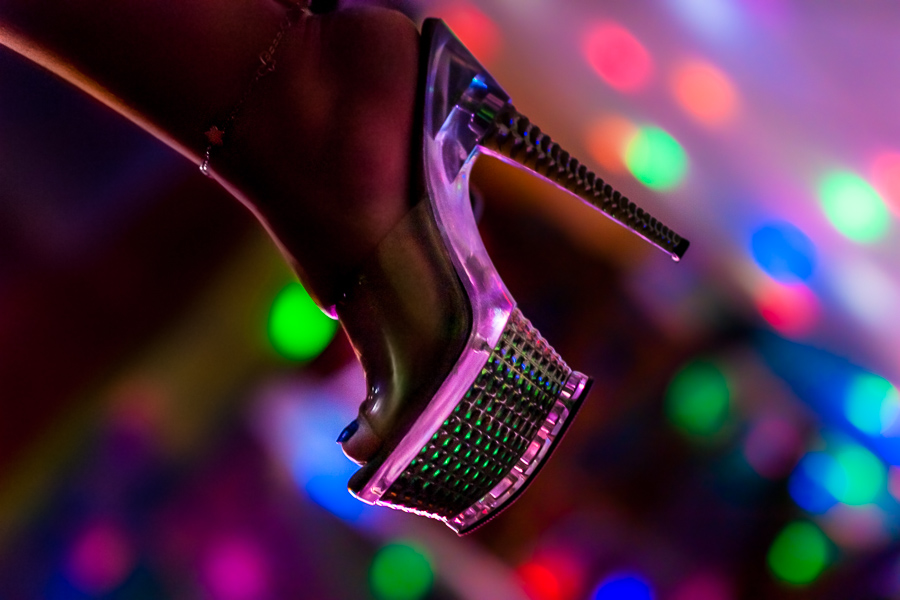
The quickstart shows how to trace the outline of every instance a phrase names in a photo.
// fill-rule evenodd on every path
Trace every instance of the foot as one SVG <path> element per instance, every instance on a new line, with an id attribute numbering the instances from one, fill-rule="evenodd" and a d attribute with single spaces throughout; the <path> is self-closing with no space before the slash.
<path id="1" fill-rule="evenodd" d="M 471 325 L 468 301 L 444 247 L 426 200 L 418 203 L 392 230 L 362 266 L 344 298 L 337 306 L 338 315 L 366 373 L 367 397 L 361 405 L 354 432 L 341 441 L 348 458 L 365 465 L 376 456 L 380 458 L 393 449 L 436 393 L 461 353 Z"/>
<path id="2" fill-rule="evenodd" d="M 305 18 L 284 38 L 276 71 L 260 83 L 236 124 L 234 135 L 213 164 L 220 180 L 251 207 L 272 234 L 320 306 L 334 306 L 366 373 L 368 390 L 351 435 L 342 435 L 345 453 L 360 465 L 391 449 L 430 400 L 459 355 L 469 328 L 468 304 L 422 197 L 414 112 L 419 74 L 419 35 L 414 25 L 399 13 L 381 9 L 354 9 Z"/>

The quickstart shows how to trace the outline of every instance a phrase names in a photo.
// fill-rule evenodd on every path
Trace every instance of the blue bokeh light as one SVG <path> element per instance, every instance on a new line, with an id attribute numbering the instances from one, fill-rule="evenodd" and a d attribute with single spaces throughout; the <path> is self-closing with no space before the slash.
<path id="1" fill-rule="evenodd" d="M 815 267 L 816 251 L 813 242 L 799 229 L 787 222 L 777 222 L 762 226 L 752 234 L 750 246 L 752 255 L 756 263 L 767 273 L 776 280 L 789 283 L 808 280 L 813 274 Z"/>
<path id="2" fill-rule="evenodd" d="M 303 406 L 289 425 L 297 444 L 292 448 L 291 471 L 297 485 L 306 492 L 312 501 L 340 518 L 350 522 L 357 522 L 372 515 L 372 508 L 354 498 L 347 490 L 347 482 L 359 467 L 343 455 L 332 433 L 340 430 L 344 424 L 344 416 L 324 405 Z"/>
<path id="3" fill-rule="evenodd" d="M 788 484 L 789 493 L 798 506 L 812 514 L 823 514 L 837 504 L 837 500 L 828 490 L 826 486 L 828 479 L 837 466 L 833 457 L 823 452 L 812 452 L 805 455 L 798 464 L 790 477 Z"/>
<path id="4" fill-rule="evenodd" d="M 337 472 L 316 474 L 306 481 L 305 490 L 312 501 L 345 521 L 356 522 L 363 518 L 369 508 L 366 504 L 354 498 L 347 490 L 347 482 L 357 469 L 351 462 L 345 461 L 346 467 Z"/>
<path id="5" fill-rule="evenodd" d="M 864 373 L 857 376 L 850 381 L 847 388 L 845 404 L 845 413 L 849 422 L 862 432 L 871 436 L 885 435 L 891 437 L 897 435 L 897 422 L 900 417 L 900 396 L 896 387 L 887 380 L 877 375 L 869 373 Z"/>
<path id="6" fill-rule="evenodd" d="M 699 33 L 707 37 L 723 41 L 734 41 L 736 33 L 740 31 L 745 18 L 733 1 L 729 0 L 668 0 L 685 22 Z"/>
<path id="7" fill-rule="evenodd" d="M 598 586 L 591 600 L 653 600 L 654 596 L 652 589 L 649 584 L 642 577 L 632 574 L 618 574 L 608 577 L 602 582 Z"/>
<path id="8" fill-rule="evenodd" d="M 858 377 L 871 374 L 870 370 L 854 365 L 846 359 L 821 349 L 787 340 L 766 332 L 759 332 L 757 336 L 756 347 L 766 364 L 776 376 L 783 380 L 797 397 L 810 406 L 829 428 L 845 432 L 890 464 L 900 466 L 900 434 L 893 425 L 878 436 L 860 437 L 861 431 L 848 418 L 846 411 L 847 394 Z M 891 419 L 890 410 L 885 410 L 885 422 Z"/>
<path id="9" fill-rule="evenodd" d="M 343 391 L 339 380 L 318 385 L 305 382 L 295 385 L 282 386 L 269 393 L 266 434 L 280 458 L 288 468 L 297 487 L 304 492 L 312 502 L 345 521 L 364 526 L 379 519 L 382 512 L 354 498 L 347 489 L 347 482 L 359 467 L 346 458 L 335 440 L 337 434 L 347 422 L 348 414 L 341 408 Z"/>

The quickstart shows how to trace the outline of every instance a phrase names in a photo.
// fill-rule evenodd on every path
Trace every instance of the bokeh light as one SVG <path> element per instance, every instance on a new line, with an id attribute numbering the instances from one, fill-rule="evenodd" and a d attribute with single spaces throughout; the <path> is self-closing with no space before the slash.
<path id="1" fill-rule="evenodd" d="M 839 546 L 845 549 L 858 551 L 871 549 L 883 545 L 889 538 L 887 527 L 887 515 L 880 507 L 874 504 L 869 504 L 861 506 L 851 506 L 844 504 L 837 504 L 824 515 L 819 521 L 828 537 Z"/>
<path id="2" fill-rule="evenodd" d="M 118 587 L 133 570 L 135 563 L 135 550 L 124 529 L 119 525 L 108 520 L 102 520 L 90 524 L 79 533 L 68 550 L 64 569 L 68 580 L 76 589 L 93 596 L 100 596 Z"/>
<path id="3" fill-rule="evenodd" d="M 702 360 L 696 360 L 687 364 L 674 376 L 667 389 L 665 406 L 668 418 L 676 428 L 690 435 L 702 437 L 713 436 L 721 430 L 729 415 L 730 392 L 727 379 L 715 364 Z"/>
<path id="4" fill-rule="evenodd" d="M 598 75 L 609 85 L 619 91 L 632 92 L 643 88 L 650 79 L 653 69 L 653 61 L 648 51 L 626 28 L 614 23 L 602 23 L 590 29 L 585 37 L 584 50 L 588 62 Z"/>
<path id="5" fill-rule="evenodd" d="M 895 386 L 882 377 L 869 373 L 857 375 L 849 383 L 845 398 L 844 408 L 847 419 L 862 432 L 873 436 L 894 434 L 900 412 L 900 394 Z"/>
<path id="6" fill-rule="evenodd" d="M 581 594 L 584 587 L 586 570 L 583 554 L 577 549 L 561 546 L 543 547 L 529 560 L 521 564 L 516 570 L 522 589 L 531 600 L 573 600 Z"/>
<path id="7" fill-rule="evenodd" d="M 755 300 L 757 309 L 765 321 L 774 329 L 781 334 L 791 338 L 803 337 L 811 332 L 817 323 L 820 315 L 820 304 L 817 298 L 808 287 L 799 283 L 791 285 L 782 284 L 772 281 L 760 286 L 756 293 Z"/>
<path id="8" fill-rule="evenodd" d="M 810 452 L 803 457 L 794 470 L 789 480 L 788 490 L 795 503 L 808 512 L 814 514 L 824 514 L 837 503 L 837 499 L 832 495 L 825 485 L 830 474 L 837 466 L 834 458 L 825 452 Z"/>
<path id="9" fill-rule="evenodd" d="M 679 105 L 693 118 L 705 125 L 712 126 L 719 126 L 731 120 L 737 111 L 737 92 L 727 75 L 712 65 L 702 61 L 688 61 L 675 70 L 671 83 L 673 93 Z"/>
<path id="10" fill-rule="evenodd" d="M 686 153 L 678 142 L 664 130 L 656 127 L 642 127 L 628 142 L 625 153 L 625 163 L 634 177 L 650 188 L 661 191 L 669 190 L 678 186 L 683 180 L 687 172 L 688 160 Z"/>
<path id="11" fill-rule="evenodd" d="M 210 597 L 214 600 L 253 600 L 268 597 L 271 585 L 271 573 L 265 554 L 259 544 L 243 536 L 234 535 L 217 541 L 209 547 L 203 559 L 202 570 Z"/>
<path id="12" fill-rule="evenodd" d="M 895 500 L 900 501 L 900 467 L 896 466 L 890 466 L 888 473 L 888 490 Z"/>
<path id="13" fill-rule="evenodd" d="M 500 30 L 493 21 L 476 7 L 470 3 L 457 1 L 443 9 L 437 9 L 437 13 L 447 24 L 454 33 L 467 48 L 482 64 L 489 66 L 494 62 L 502 46 L 502 40 Z"/>
<path id="14" fill-rule="evenodd" d="M 380 600 L 417 600 L 425 596 L 431 588 L 434 576 L 431 560 L 423 549 L 414 544 L 403 542 L 397 542 L 382 547 L 374 557 L 370 570 L 370 582 L 373 593 Z"/>
<path id="15" fill-rule="evenodd" d="M 835 461 L 834 467 L 829 469 L 825 481 L 825 485 L 829 492 L 839 501 L 852 506 L 867 504 L 875 501 L 885 487 L 886 481 L 886 467 L 876 456 L 864 448 L 854 443 L 848 442 L 839 445 L 832 453 Z"/>
<path id="16" fill-rule="evenodd" d="M 900 303 L 900 289 L 892 274 L 866 258 L 856 256 L 835 260 L 830 266 L 830 271 L 833 282 L 834 290 L 846 309 L 855 317 L 865 324 L 878 329 L 882 329 L 893 321 L 897 313 L 896 308 Z"/>
<path id="17" fill-rule="evenodd" d="M 669 0 L 685 21 L 700 33 L 716 39 L 725 39 L 733 37 L 736 31 L 740 26 L 744 17 L 737 12 L 737 3 L 727 0 Z"/>
<path id="18" fill-rule="evenodd" d="M 516 570 L 524 592 L 532 600 L 571 600 L 577 597 L 583 588 L 585 581 L 585 568 L 582 555 L 576 551 L 565 547 L 553 547 L 540 549 L 534 557 L 520 565 Z"/>
<path id="19" fill-rule="evenodd" d="M 744 455 L 751 467 L 761 476 L 771 479 L 778 479 L 788 475 L 794 467 L 802 451 L 803 439 L 800 432 L 791 422 L 786 419 L 775 416 L 761 418 L 751 425 L 743 447 Z"/>
<path id="20" fill-rule="evenodd" d="M 813 582 L 824 570 L 829 560 L 829 544 L 824 534 L 814 524 L 807 522 L 793 522 L 785 527 L 776 537 L 767 555 L 767 561 L 771 570 L 778 579 L 791 584 L 804 585 Z"/>
<path id="21" fill-rule="evenodd" d="M 350 522 L 361 522 L 372 515 L 367 505 L 359 501 L 350 494 L 347 489 L 347 482 L 357 469 L 353 463 L 345 460 L 336 470 L 325 473 L 319 473 L 309 476 L 302 487 L 313 502 L 344 520 Z M 295 478 L 299 478 L 295 472 Z"/>
<path id="22" fill-rule="evenodd" d="M 873 162 L 871 171 L 873 186 L 885 201 L 888 206 L 895 214 L 900 215 L 900 152 L 888 152 L 878 156 Z"/>
<path id="23" fill-rule="evenodd" d="M 887 234 L 890 223 L 888 212 L 882 199 L 869 183 L 855 174 L 847 172 L 835 172 L 824 178 L 820 186 L 820 197 L 824 211 L 829 221 L 838 231 L 851 240 L 862 243 L 872 243 L 881 239 Z"/>
<path id="24" fill-rule="evenodd" d="M 315 382 L 303 379 L 298 382 L 274 384 L 261 393 L 257 404 L 260 408 L 259 424 L 263 432 L 263 438 L 289 470 L 298 488 L 304 491 L 314 503 L 347 522 L 364 525 L 377 522 L 384 512 L 355 499 L 347 490 L 347 481 L 358 470 L 358 466 L 346 458 L 334 439 L 356 412 L 356 404 L 365 394 L 365 377 L 358 363 L 352 363 L 330 380 Z"/>
<path id="25" fill-rule="evenodd" d="M 774 222 L 761 226 L 752 234 L 750 245 L 752 255 L 755 261 L 765 272 L 778 281 L 787 282 L 806 281 L 813 274 L 816 258 L 815 246 L 805 234 L 792 224 L 785 222 Z"/>
<path id="26" fill-rule="evenodd" d="M 556 575 L 548 566 L 532 561 L 519 566 L 517 573 L 522 584 L 523 589 L 531 600 L 564 600 L 561 584 Z"/>
<path id="27" fill-rule="evenodd" d="M 165 418 L 170 418 L 167 412 L 173 401 L 170 392 L 162 382 L 151 377 L 141 376 L 127 379 L 116 384 L 109 394 L 109 412 L 108 419 L 113 430 L 121 431 L 151 446 L 158 444 L 163 436 Z"/>
<path id="28" fill-rule="evenodd" d="M 278 353 L 288 359 L 299 361 L 308 361 L 316 357 L 326 348 L 333 338 L 337 329 L 337 322 L 324 315 L 300 283 L 292 282 L 282 289 L 275 299 L 270 311 L 268 327 L 270 341 Z"/>
<path id="29" fill-rule="evenodd" d="M 688 577 L 677 586 L 671 596 L 671 600 L 730 600 L 734 597 L 732 586 L 726 577 L 720 574 L 712 572 L 701 572 Z"/>
<path id="30" fill-rule="evenodd" d="M 626 118 L 619 116 L 609 116 L 596 121 L 588 128 L 585 143 L 591 158 L 595 161 L 606 171 L 610 173 L 620 173 L 626 170 L 624 159 L 629 142 L 638 132 L 637 126 Z"/>
<path id="31" fill-rule="evenodd" d="M 591 600 L 653 600 L 654 594 L 650 585 L 645 579 L 638 575 L 634 574 L 616 574 L 608 577 L 599 584 L 594 593 Z"/>

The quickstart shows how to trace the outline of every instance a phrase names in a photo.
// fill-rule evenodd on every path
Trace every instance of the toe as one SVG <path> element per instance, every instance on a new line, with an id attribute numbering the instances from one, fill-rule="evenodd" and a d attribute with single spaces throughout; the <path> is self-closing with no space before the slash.
<path id="1" fill-rule="evenodd" d="M 357 464 L 363 465 L 375 455 L 383 444 L 383 440 L 376 434 L 365 416 L 361 415 L 343 430 L 337 440 L 346 456 Z"/>

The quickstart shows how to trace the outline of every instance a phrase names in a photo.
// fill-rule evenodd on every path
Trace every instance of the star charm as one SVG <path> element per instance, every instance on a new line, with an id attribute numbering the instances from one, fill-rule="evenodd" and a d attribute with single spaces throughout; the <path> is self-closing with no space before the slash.
<path id="1" fill-rule="evenodd" d="M 221 130 L 216 126 L 214 126 L 204 133 L 211 145 L 220 146 L 224 144 L 223 137 L 225 132 Z"/>

